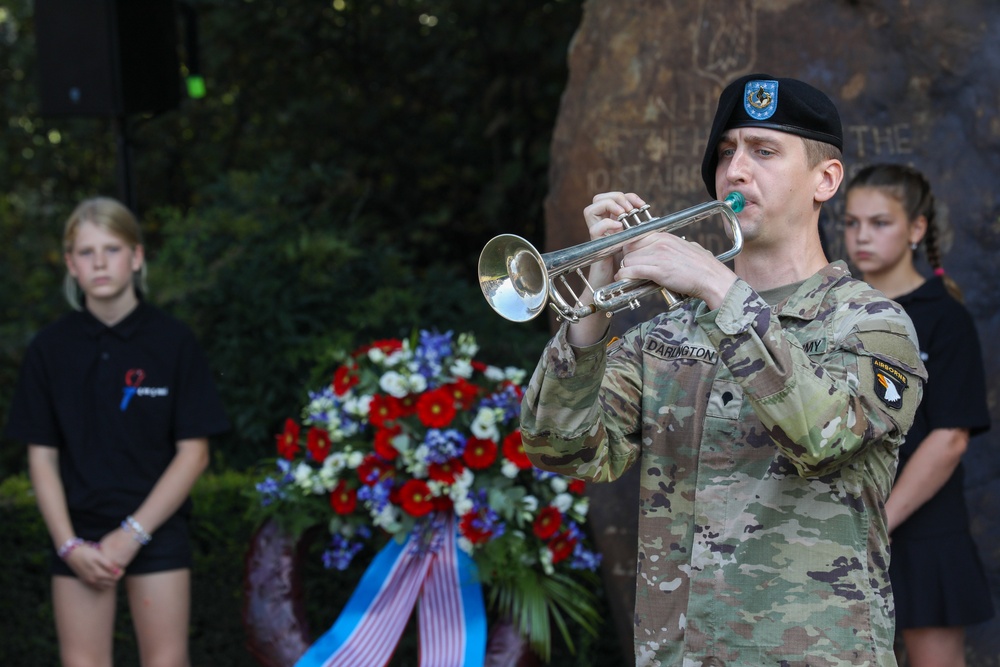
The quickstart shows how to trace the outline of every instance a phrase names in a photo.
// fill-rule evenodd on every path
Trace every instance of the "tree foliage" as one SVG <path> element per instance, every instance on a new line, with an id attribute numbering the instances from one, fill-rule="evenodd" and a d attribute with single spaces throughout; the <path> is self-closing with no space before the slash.
<path id="1" fill-rule="evenodd" d="M 137 208 L 146 234 L 152 301 L 181 316 L 195 328 L 216 372 L 235 431 L 217 445 L 218 463 L 245 467 L 270 451 L 273 434 L 295 408 L 323 349 L 383 335 L 403 335 L 419 327 L 475 331 L 491 362 L 532 366 L 547 332 L 545 324 L 509 325 L 487 308 L 476 284 L 476 258 L 486 239 L 510 231 L 540 244 L 550 138 L 566 76 L 566 54 L 584 0 L 332 0 L 188 0 L 199 18 L 199 59 L 209 94 L 163 114 L 128 117 L 122 136 L 109 118 L 50 118 L 39 115 L 32 1 L 0 1 L 0 82 L 7 126 L 0 155 L 0 317 L 0 408 L 6 413 L 19 361 L 30 335 L 66 309 L 58 293 L 63 271 L 59 243 L 62 221 L 79 198 L 115 193 L 116 140 L 124 136 L 132 147 Z M 0 458 L 0 476 L 22 468 L 22 451 L 5 441 Z"/>

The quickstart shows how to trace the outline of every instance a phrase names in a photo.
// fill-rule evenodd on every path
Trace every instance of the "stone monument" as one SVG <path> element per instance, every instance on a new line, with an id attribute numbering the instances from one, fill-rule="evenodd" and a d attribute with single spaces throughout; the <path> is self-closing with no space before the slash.
<path id="1" fill-rule="evenodd" d="M 993 271 L 1000 242 L 1000 40 L 1000 5 L 989 0 L 833 0 L 825 3 L 806 0 L 589 0 L 569 52 L 569 76 L 553 138 L 549 196 L 546 201 L 546 252 L 587 241 L 582 211 L 596 193 L 617 190 L 636 192 L 650 204 L 656 216 L 674 212 L 709 199 L 700 175 L 701 159 L 719 93 L 727 82 L 752 71 L 801 78 L 826 91 L 839 106 L 845 131 L 844 158 L 848 177 L 870 162 L 885 161 L 911 163 L 928 174 L 940 202 L 948 206 L 948 231 L 942 263 L 963 289 L 983 344 L 993 431 L 973 439 L 966 457 L 967 493 L 974 531 L 1000 611 L 1000 470 L 999 354 L 991 343 L 1000 338 L 1000 281 Z M 637 476 L 633 470 L 627 478 L 608 485 L 592 485 L 592 523 L 605 559 L 605 580 L 623 647 L 623 664 L 630 664 L 635 563 Z M 968 630 L 969 667 L 1000 665 L 1000 617 Z M 842 193 L 826 206 L 821 223 L 830 259 L 846 259 L 842 241 Z M 717 253 L 729 247 L 720 224 L 707 221 L 685 229 L 684 235 Z M 612 326 L 617 332 L 648 317 L 659 304 L 651 298 L 640 310 L 615 315 Z"/>

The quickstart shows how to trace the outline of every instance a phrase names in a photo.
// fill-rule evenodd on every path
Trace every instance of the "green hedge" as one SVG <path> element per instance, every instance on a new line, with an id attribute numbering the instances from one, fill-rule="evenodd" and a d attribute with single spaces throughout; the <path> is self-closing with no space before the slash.
<path id="1" fill-rule="evenodd" d="M 191 652 L 194 665 L 220 667 L 258 667 L 246 649 L 241 617 L 243 570 L 243 558 L 254 527 L 246 512 L 247 500 L 243 493 L 253 483 L 246 473 L 229 472 L 202 477 L 194 491 L 195 515 L 193 526 L 195 553 L 191 631 Z M 0 666 L 59 665 L 52 611 L 48 571 L 48 537 L 26 477 L 13 476 L 0 483 L 0 551 L 6 555 L 5 567 L 0 568 L 0 627 Z M 126 600 L 121 596 L 116 629 L 116 665 L 139 665 L 139 659 Z"/>
<path id="2" fill-rule="evenodd" d="M 256 527 L 248 510 L 252 501 L 248 494 L 256 479 L 251 473 L 232 471 L 202 476 L 193 492 L 194 506 L 193 534 L 195 549 L 191 630 L 191 654 L 194 667 L 260 667 L 246 648 L 246 636 L 242 622 L 244 567 L 246 551 Z M 7 478 L 0 485 L 0 551 L 7 559 L 0 571 L 0 666 L 59 665 L 47 576 L 48 538 L 26 477 L 20 475 Z M 350 570 L 339 574 L 322 569 L 319 557 L 323 542 L 319 539 L 306 542 L 302 567 L 307 622 L 315 637 L 331 625 L 349 597 L 371 554 L 360 554 Z M 600 597 L 601 616 L 610 620 L 597 637 L 578 634 L 576 655 L 570 654 L 555 636 L 552 665 L 559 667 L 608 667 L 620 664 L 620 653 L 604 596 Z M 121 597 L 116 629 L 115 657 L 118 665 L 139 665 L 139 659 L 125 597 Z M 390 667 L 417 667 L 415 630 L 411 627 L 405 634 Z"/>

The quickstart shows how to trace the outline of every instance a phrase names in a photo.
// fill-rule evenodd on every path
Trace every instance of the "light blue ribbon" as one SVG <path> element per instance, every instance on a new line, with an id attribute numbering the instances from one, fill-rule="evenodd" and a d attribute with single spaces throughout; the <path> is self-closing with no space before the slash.
<path id="1" fill-rule="evenodd" d="M 403 545 L 393 539 L 378 553 L 364 573 L 346 605 L 331 628 L 312 644 L 303 656 L 296 662 L 295 667 L 323 667 L 328 659 L 345 644 L 366 617 L 387 578 L 415 538 L 411 536 Z M 454 667 L 484 667 L 487 638 L 487 623 L 481 584 L 478 578 L 477 566 L 472 558 L 456 547 L 457 577 L 461 591 L 464 630 L 466 636 L 464 662 Z"/>

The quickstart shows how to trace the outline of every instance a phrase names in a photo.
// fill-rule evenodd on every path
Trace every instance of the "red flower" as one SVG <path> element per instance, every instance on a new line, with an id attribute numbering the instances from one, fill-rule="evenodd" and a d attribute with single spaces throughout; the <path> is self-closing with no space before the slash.
<path id="1" fill-rule="evenodd" d="M 396 420 L 401 414 L 399 399 L 389 395 L 381 394 L 376 394 L 372 399 L 369 408 L 369 422 L 377 427 L 385 427 L 387 423 Z"/>
<path id="2" fill-rule="evenodd" d="M 332 386 L 335 394 L 339 396 L 346 394 L 349 390 L 360 382 L 360 377 L 357 373 L 357 366 L 354 364 L 346 364 L 339 367 L 335 372 L 333 377 Z"/>
<path id="3" fill-rule="evenodd" d="M 464 410 L 471 408 L 476 397 L 480 391 L 479 386 L 460 378 L 454 382 L 444 386 L 449 392 L 457 406 Z"/>
<path id="4" fill-rule="evenodd" d="M 351 356 L 358 357 L 368 354 L 368 351 L 374 348 L 383 351 L 387 356 L 403 348 L 402 340 L 394 339 L 382 339 L 360 347 L 353 352 Z"/>
<path id="5" fill-rule="evenodd" d="M 429 487 L 423 480 L 411 479 L 402 486 L 399 493 L 400 501 L 403 510 L 412 516 L 417 517 L 421 517 L 430 513 L 434 508 L 434 501 Z"/>
<path id="6" fill-rule="evenodd" d="M 422 424 L 430 428 L 443 428 L 449 425 L 456 414 L 456 407 L 450 392 L 443 388 L 439 388 L 426 392 L 420 396 L 417 402 L 417 414 Z"/>
<path id="7" fill-rule="evenodd" d="M 569 479 L 568 489 L 570 493 L 577 495 L 583 495 L 585 491 L 586 487 L 586 483 L 582 480 L 578 479 Z"/>
<path id="8" fill-rule="evenodd" d="M 568 531 L 563 531 L 557 535 L 548 543 L 548 547 L 552 555 L 552 563 L 557 564 L 572 554 L 577 543 L 576 539 L 572 537 Z"/>
<path id="9" fill-rule="evenodd" d="M 474 360 L 470 360 L 470 364 L 474 370 L 479 372 L 484 373 L 488 367 L 488 365 L 482 362 Z"/>
<path id="10" fill-rule="evenodd" d="M 392 476 L 393 470 L 392 465 L 386 462 L 374 454 L 370 454 L 363 459 L 362 463 L 358 466 L 357 473 L 361 482 L 367 486 L 371 486 L 387 477 Z"/>
<path id="11" fill-rule="evenodd" d="M 547 540 L 553 536 L 560 528 L 562 524 L 562 515 L 556 507 L 548 506 L 541 510 L 533 523 L 533 532 L 540 540 Z"/>
<path id="12" fill-rule="evenodd" d="M 307 447 L 314 460 L 318 463 L 322 463 L 330 452 L 331 448 L 331 442 L 329 434 L 326 430 L 316 427 L 311 427 L 307 435 Z"/>
<path id="13" fill-rule="evenodd" d="M 399 400 L 400 417 L 407 417 L 416 413 L 418 398 L 419 400 L 419 395 L 415 394 L 409 394 Z"/>
<path id="14" fill-rule="evenodd" d="M 498 449 L 496 443 L 491 440 L 471 437 L 466 443 L 465 449 L 463 453 L 463 460 L 469 468 L 476 470 L 481 470 L 490 467 L 496 460 Z"/>
<path id="15" fill-rule="evenodd" d="M 448 484 L 454 483 L 456 477 L 464 471 L 464 467 L 460 460 L 456 458 L 442 463 L 431 463 L 428 467 L 428 477 L 433 480 Z"/>
<path id="16" fill-rule="evenodd" d="M 289 461 L 293 460 L 299 449 L 299 444 L 300 426 L 293 420 L 289 418 L 285 421 L 284 431 L 280 434 L 276 435 L 277 448 L 279 455 Z"/>
<path id="17" fill-rule="evenodd" d="M 433 498 L 434 510 L 440 512 L 452 512 L 454 509 L 454 504 L 451 498 L 447 496 L 437 496 Z"/>
<path id="18" fill-rule="evenodd" d="M 377 428 L 374 435 L 374 451 L 382 458 L 387 461 L 394 461 L 400 452 L 392 445 L 391 440 L 401 433 L 401 427 L 397 425 L 384 428 Z"/>
<path id="19" fill-rule="evenodd" d="M 503 453 L 506 458 L 515 464 L 518 469 L 526 469 L 531 467 L 531 463 L 524 451 L 520 429 L 518 429 L 506 436 L 503 443 Z"/>
<path id="20" fill-rule="evenodd" d="M 344 515 L 352 513 L 355 509 L 357 504 L 357 494 L 356 490 L 349 488 L 342 479 L 333 490 L 330 496 L 330 504 L 332 508 L 337 514 Z"/>
<path id="21" fill-rule="evenodd" d="M 469 540 L 473 544 L 479 544 L 487 542 L 492 535 L 492 531 L 476 526 L 477 521 L 480 517 L 479 512 L 471 511 L 462 516 L 459 527 L 461 534 Z"/>

